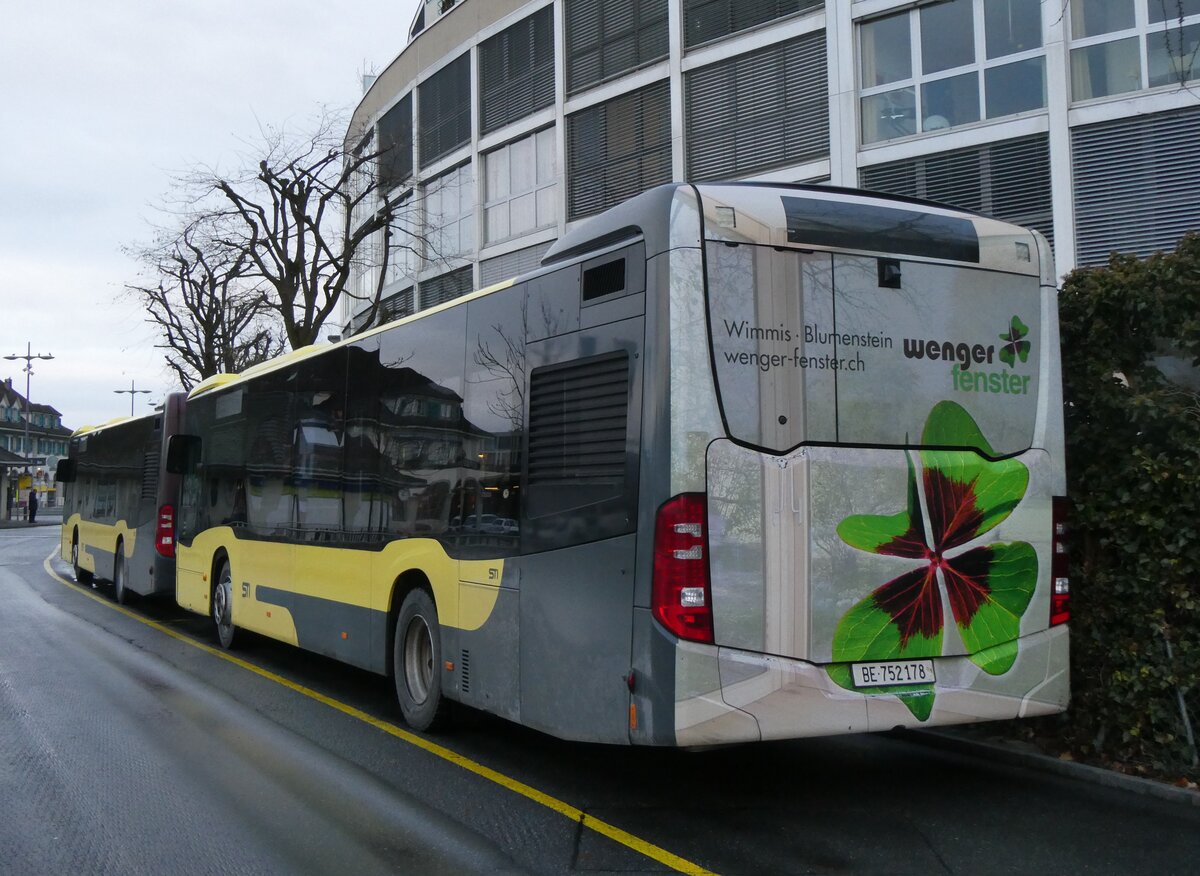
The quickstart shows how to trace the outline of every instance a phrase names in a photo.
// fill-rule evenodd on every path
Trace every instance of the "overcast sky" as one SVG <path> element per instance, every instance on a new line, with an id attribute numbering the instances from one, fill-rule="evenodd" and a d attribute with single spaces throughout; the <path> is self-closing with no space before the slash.
<path id="1" fill-rule="evenodd" d="M 70 429 L 130 414 L 130 395 L 113 393 L 132 384 L 153 394 L 136 396 L 135 411 L 144 413 L 176 386 L 138 304 L 122 295 L 124 285 L 137 279 L 137 265 L 122 254 L 122 247 L 149 241 L 155 205 L 168 190 L 172 175 L 199 165 L 232 167 L 243 144 L 255 142 L 261 125 L 305 126 L 323 106 L 349 110 L 361 98 L 361 73 L 381 71 L 403 48 L 418 0 L 176 0 L 169 2 L 51 0 L 29 3 L 5 0 L 0 15 L 0 355 L 50 352 L 55 360 L 34 363 L 31 400 L 55 406 Z M 0 379 L 10 376 L 19 392 L 25 393 L 24 362 L 0 361 Z"/>

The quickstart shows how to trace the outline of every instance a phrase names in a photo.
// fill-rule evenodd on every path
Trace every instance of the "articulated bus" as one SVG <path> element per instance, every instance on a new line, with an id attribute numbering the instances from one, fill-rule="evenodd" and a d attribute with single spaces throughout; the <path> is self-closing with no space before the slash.
<path id="1" fill-rule="evenodd" d="M 211 617 L 223 646 L 247 629 L 393 678 L 404 719 L 420 731 L 442 724 L 453 703 L 476 708 L 566 739 L 690 747 L 1049 714 L 1068 704 L 1068 579 L 1062 552 L 1065 481 L 1055 275 L 1047 242 L 1035 232 L 942 206 L 823 187 L 677 184 L 654 189 L 573 229 L 551 248 L 537 271 L 330 346 L 300 350 L 236 376 L 213 377 L 189 393 L 186 434 L 172 439 L 171 465 L 183 474 L 177 549 L 177 601 Z"/>
<path id="2" fill-rule="evenodd" d="M 181 477 L 166 471 L 165 451 L 169 438 L 182 430 L 185 393 L 169 394 L 161 410 L 138 418 L 120 418 L 102 426 L 81 428 L 71 435 L 68 456 L 59 462 L 56 479 L 64 484 L 64 518 L 61 535 L 61 557 L 71 563 L 77 582 L 86 583 L 98 579 L 110 581 L 115 601 L 125 604 L 130 594 L 175 596 L 174 517 Z"/>

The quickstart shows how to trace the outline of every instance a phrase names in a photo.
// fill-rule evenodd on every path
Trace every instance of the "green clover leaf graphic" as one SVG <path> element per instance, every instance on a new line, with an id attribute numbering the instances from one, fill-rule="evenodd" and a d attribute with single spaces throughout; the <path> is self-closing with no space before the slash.
<path id="1" fill-rule="evenodd" d="M 920 472 L 909 455 L 906 508 L 893 515 L 850 515 L 836 529 L 847 545 L 867 552 L 913 560 L 912 568 L 875 589 L 842 617 L 835 632 L 830 676 L 841 686 L 854 690 L 848 663 L 864 661 L 920 659 L 943 656 L 944 598 L 971 659 L 989 674 L 1007 673 L 1016 660 L 1020 621 L 1031 600 L 1037 582 L 1038 562 L 1034 548 L 1025 542 L 972 544 L 1007 518 L 1024 498 L 1030 476 L 1025 465 L 1014 459 L 991 461 L 969 451 L 920 451 Z M 929 413 L 923 434 L 923 444 L 977 446 L 990 456 L 992 451 L 969 412 L 953 402 L 941 402 Z M 935 697 L 932 683 L 871 689 L 873 693 L 898 695 L 918 720 L 928 720 Z"/>
<path id="2" fill-rule="evenodd" d="M 1010 367 L 1014 367 L 1017 357 L 1023 364 L 1027 361 L 1031 348 L 1031 343 L 1027 340 L 1023 340 L 1029 331 L 1028 327 L 1022 322 L 1018 316 L 1013 315 L 1007 335 L 999 335 L 1000 339 L 1008 343 L 1000 350 L 999 358 Z"/>

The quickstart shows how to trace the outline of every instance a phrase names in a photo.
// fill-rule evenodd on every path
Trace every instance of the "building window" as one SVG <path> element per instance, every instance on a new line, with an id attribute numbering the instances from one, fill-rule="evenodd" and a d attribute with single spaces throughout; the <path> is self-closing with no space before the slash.
<path id="1" fill-rule="evenodd" d="M 424 199 L 427 260 L 436 263 L 459 257 L 470 257 L 474 255 L 475 245 L 474 223 L 475 189 L 471 165 L 467 163 L 442 174 L 427 184 Z"/>
<path id="2" fill-rule="evenodd" d="M 407 192 L 394 207 L 389 244 L 388 272 L 386 280 L 389 285 L 406 281 L 411 284 L 420 270 L 421 260 L 421 241 L 422 233 L 419 227 L 419 213 L 412 197 L 412 192 Z"/>
<path id="3" fill-rule="evenodd" d="M 600 212 L 652 187 L 671 181 L 671 133 L 669 87 L 665 80 L 582 111 L 567 117 L 568 219 L 572 220 Z"/>
<path id="4" fill-rule="evenodd" d="M 737 177 L 768 169 L 818 159 L 829 155 L 828 99 L 825 36 L 823 31 L 728 60 L 686 74 L 685 105 L 689 178 L 699 180 Z"/>
<path id="5" fill-rule="evenodd" d="M 418 86 L 420 137 L 420 163 L 424 168 L 468 143 L 471 137 L 470 54 L 465 53 Z"/>
<path id="6" fill-rule="evenodd" d="M 485 178 L 485 236 L 488 243 L 519 237 L 538 229 L 556 225 L 558 194 L 554 128 L 547 128 L 488 153 L 483 157 Z"/>
<path id="7" fill-rule="evenodd" d="M 412 96 L 411 92 L 379 118 L 377 128 L 379 149 L 378 168 L 379 187 L 385 191 L 402 184 L 413 175 L 413 139 Z"/>
<path id="8" fill-rule="evenodd" d="M 1046 106 L 1045 61 L 1042 40 L 1040 0 L 950 0 L 860 23 L 859 30 L 861 97 L 860 101 L 861 137 L 864 144 L 935 131 L 1039 109 Z"/>
<path id="9" fill-rule="evenodd" d="M 1177 85 L 1200 78 L 1200 0 L 1070 0 L 1072 98 L 1078 101 L 1123 94 L 1148 88 Z"/>
<path id="10" fill-rule="evenodd" d="M 565 0 L 567 59 L 567 92 L 575 93 L 612 77 L 666 57 L 669 50 L 667 24 L 668 0 Z"/>
<path id="11" fill-rule="evenodd" d="M 480 130 L 485 134 L 511 123 L 554 103 L 554 62 L 553 7 L 548 6 L 482 43 L 479 50 Z"/>
<path id="12" fill-rule="evenodd" d="M 800 12 L 813 10 L 824 6 L 823 0 L 722 0 L 684 0 L 685 47 L 689 48 Z"/>
<path id="13" fill-rule="evenodd" d="M 1051 199 L 1049 139 L 1046 133 L 978 147 L 948 151 L 911 160 L 891 162 L 863 168 L 860 173 L 861 185 L 866 189 L 934 201 L 983 214 L 1037 230 L 1053 242 L 1053 219 Z"/>

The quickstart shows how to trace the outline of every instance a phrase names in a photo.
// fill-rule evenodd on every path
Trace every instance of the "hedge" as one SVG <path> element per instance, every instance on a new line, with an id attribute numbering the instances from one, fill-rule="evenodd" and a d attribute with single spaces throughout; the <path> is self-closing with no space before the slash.
<path id="1" fill-rule="evenodd" d="M 1145 260 L 1115 253 L 1105 267 L 1078 269 L 1066 278 L 1060 297 L 1068 477 L 1072 508 L 1070 554 L 1072 565 L 1072 707 L 1058 724 L 1062 741 L 1081 758 L 1126 764 L 1140 770 L 1196 776 L 1196 750 L 1187 729 L 1200 732 L 1200 419 L 1200 271 L 1200 235 L 1186 235 L 1174 252 L 1157 254 Z M 1185 374 L 1182 379 L 1166 366 L 1173 362 Z"/>

